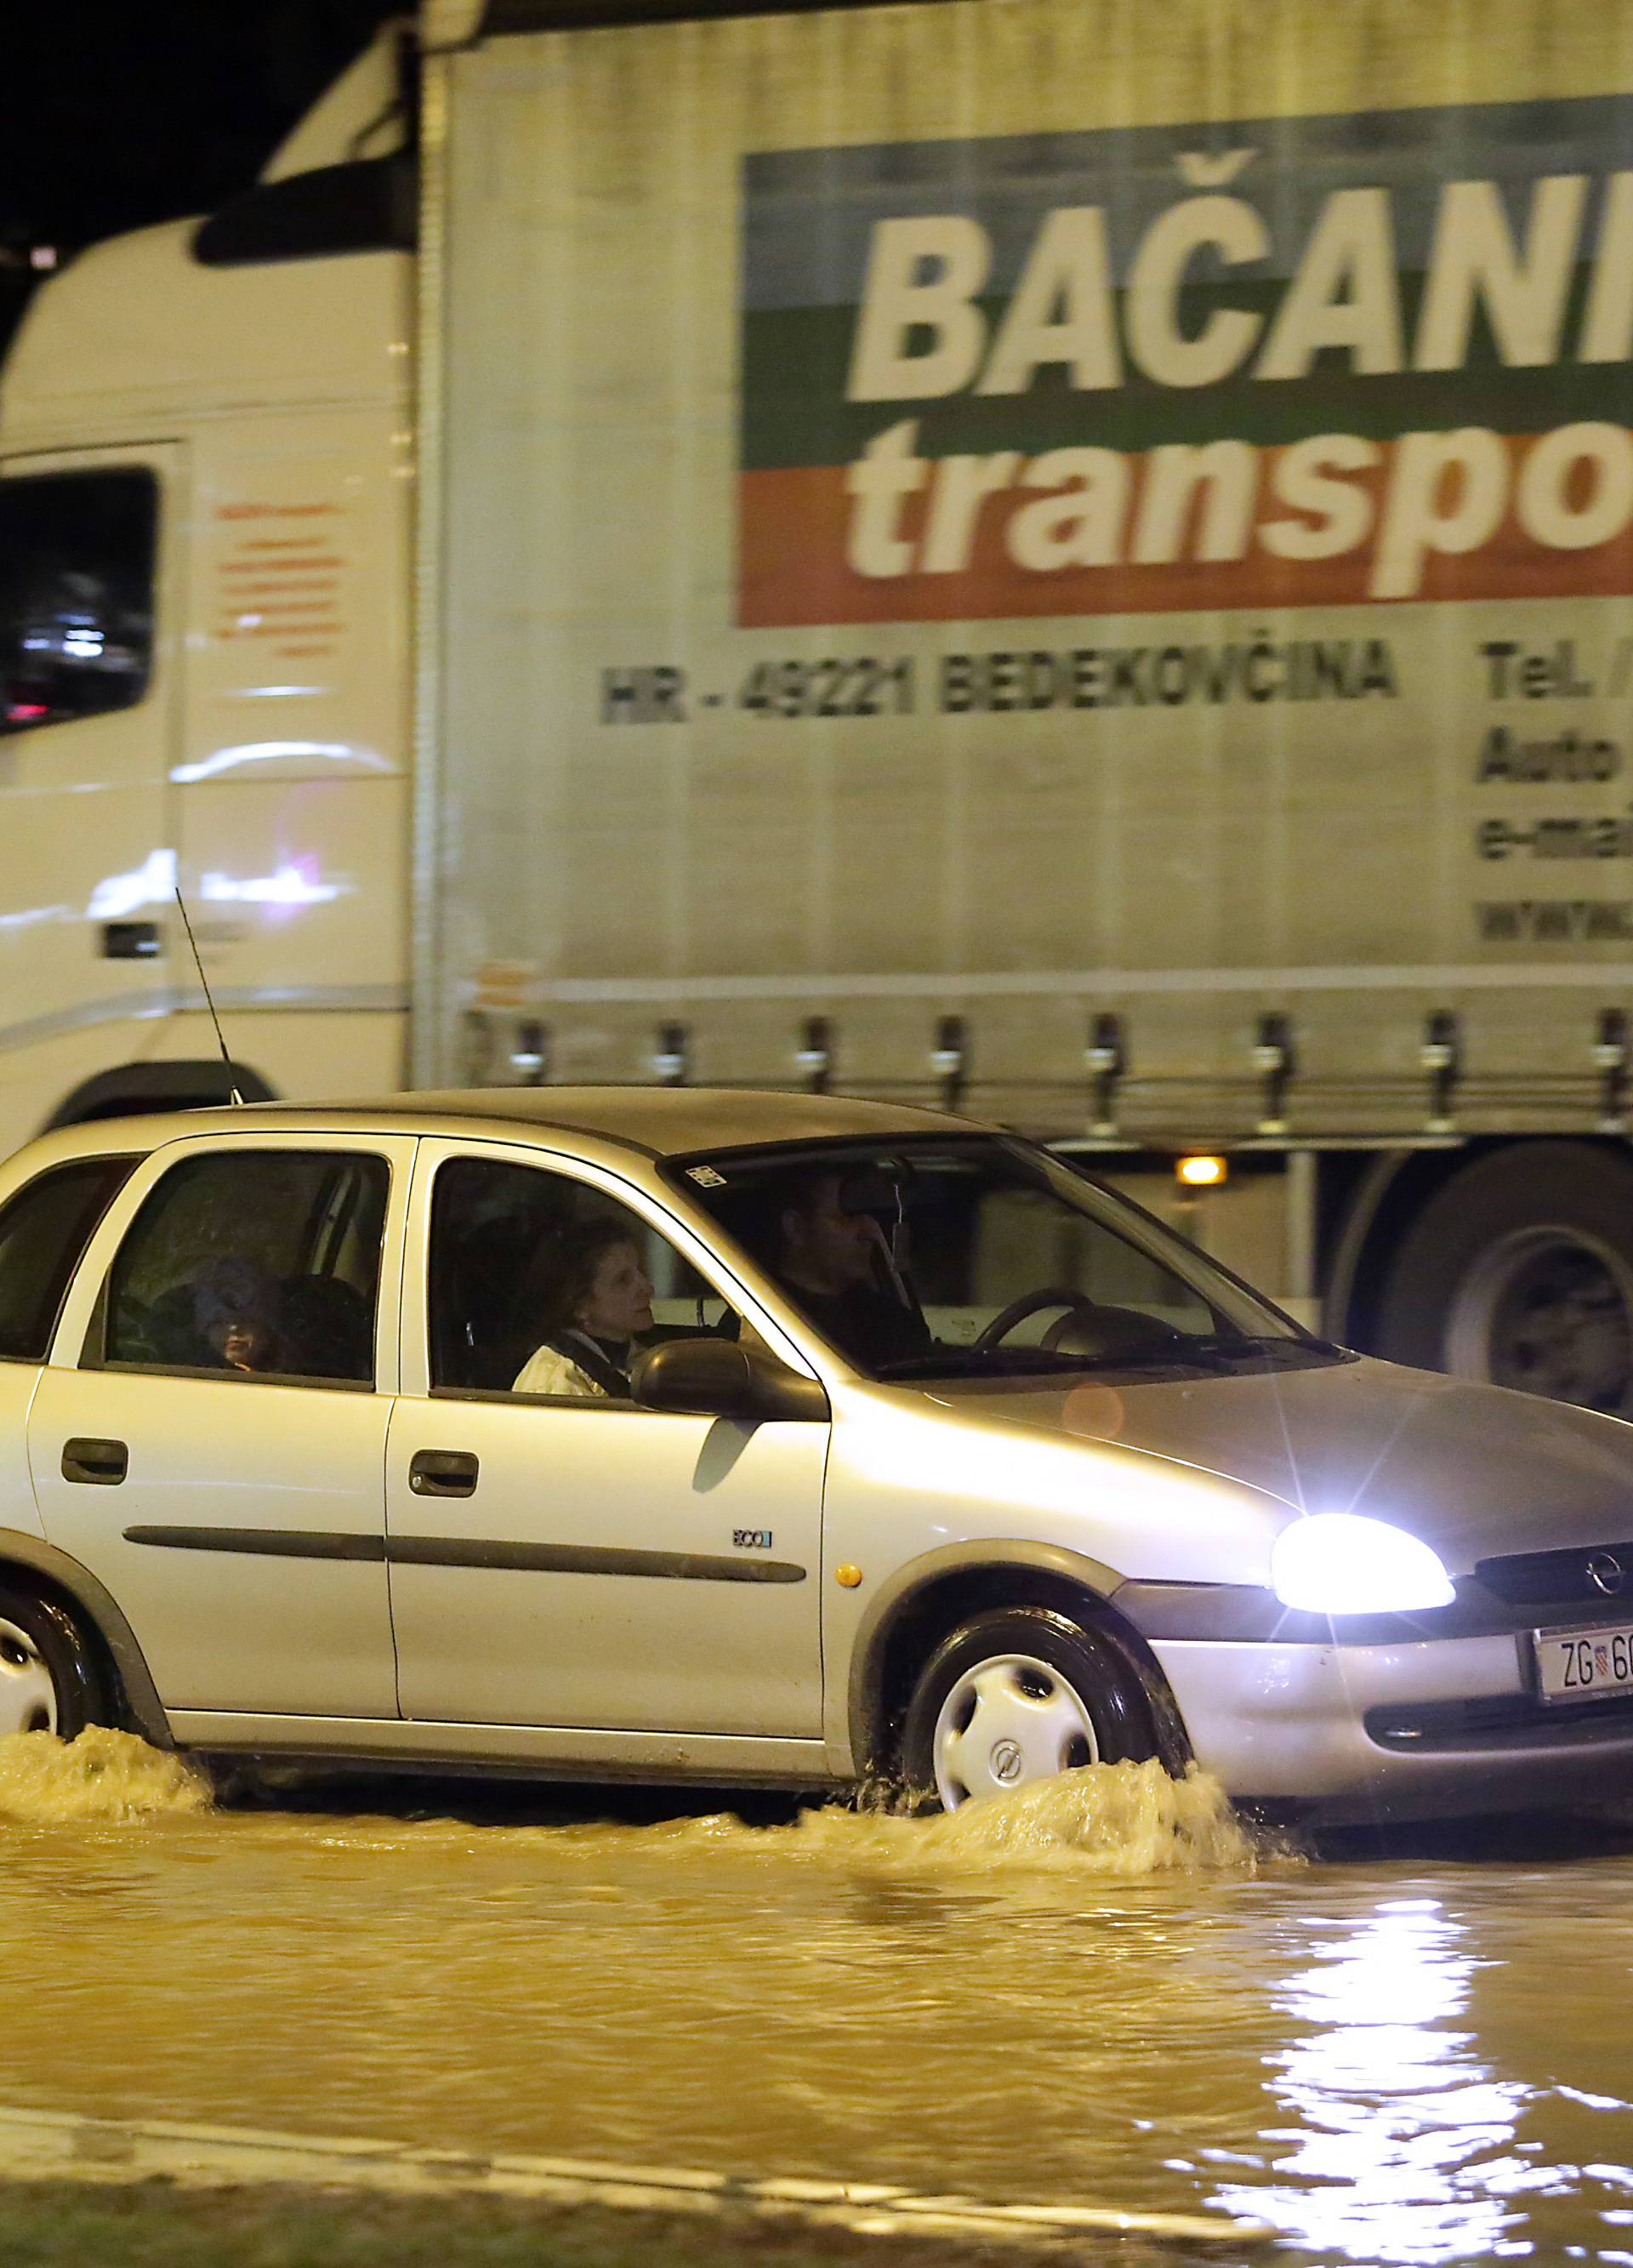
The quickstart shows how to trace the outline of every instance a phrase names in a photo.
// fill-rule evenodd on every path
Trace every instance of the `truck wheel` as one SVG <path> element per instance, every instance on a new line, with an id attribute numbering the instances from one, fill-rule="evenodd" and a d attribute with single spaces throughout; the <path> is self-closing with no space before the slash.
<path id="1" fill-rule="evenodd" d="M 1116 1651 L 1099 1634 L 1048 1609 L 1022 1607 L 980 1613 L 950 1632 L 935 1650 L 918 1679 L 903 1725 L 900 1762 L 908 1787 L 935 1793 L 946 1811 L 1092 1763 L 1153 1758 L 1158 1753 L 1156 1729 L 1144 1691 Z"/>
<path id="2" fill-rule="evenodd" d="M 1380 1309 L 1378 1351 L 1397 1360 L 1452 1372 L 1625 1417 L 1633 1415 L 1633 1162 L 1587 1145 L 1555 1140 L 1495 1152 L 1461 1171 L 1431 1199 L 1409 1229 L 1388 1272 Z"/>
<path id="3" fill-rule="evenodd" d="M 88 1724 L 103 1720 L 107 1699 L 98 1666 L 76 1623 L 52 1601 L 0 1586 L 0 1734 L 42 1730 L 70 1741 Z"/>

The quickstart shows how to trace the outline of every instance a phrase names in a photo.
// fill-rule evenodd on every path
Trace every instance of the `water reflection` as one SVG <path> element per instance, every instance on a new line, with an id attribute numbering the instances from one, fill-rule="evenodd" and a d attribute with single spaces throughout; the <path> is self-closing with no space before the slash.
<path id="1" fill-rule="evenodd" d="M 1475 2033 L 1455 2026 L 1467 2013 L 1475 1962 L 1462 1923 L 1436 1897 L 1386 1899 L 1358 1926 L 1335 1922 L 1333 1941 L 1313 1945 L 1311 1963 L 1291 1977 L 1275 2004 L 1295 2023 L 1317 2027 L 1269 2058 L 1271 2093 L 1298 2117 L 1296 2127 L 1268 2130 L 1267 2143 L 1291 2146 L 1270 2161 L 1278 2183 L 1222 2193 L 1239 2211 L 1251 2205 L 1287 2232 L 1342 2257 L 1403 2264 L 1442 2264 L 1530 2252 L 1529 2243 L 1509 2241 L 1518 2218 L 1507 2199 L 1534 2179 L 1516 2130 L 1532 2090 L 1496 2078 L 1482 2061 Z"/>

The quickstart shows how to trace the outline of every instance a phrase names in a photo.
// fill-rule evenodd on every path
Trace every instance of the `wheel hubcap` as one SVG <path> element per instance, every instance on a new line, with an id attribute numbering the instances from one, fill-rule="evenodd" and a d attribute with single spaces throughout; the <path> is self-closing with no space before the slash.
<path id="1" fill-rule="evenodd" d="M 55 1732 L 57 1726 L 56 1697 L 54 1683 L 33 1642 L 17 1625 L 0 1618 L 0 1735 L 27 1731 Z"/>
<path id="2" fill-rule="evenodd" d="M 932 1735 L 932 1761 L 936 1786 L 945 1809 L 952 1811 L 968 1800 L 1006 1793 L 1020 1786 L 1100 1760 L 1092 1721 L 1082 1699 L 1052 1666 L 1034 1657 L 1008 1654 L 979 1663 L 960 1677 L 942 1703 Z"/>
<path id="3" fill-rule="evenodd" d="M 1446 1348 L 1449 1367 L 1461 1373 L 1615 1414 L 1633 1415 L 1633 1274 L 1617 1252 L 1580 1231 L 1536 1227 L 1504 1239 L 1482 1256 L 1461 1286 L 1451 1319 Z"/>

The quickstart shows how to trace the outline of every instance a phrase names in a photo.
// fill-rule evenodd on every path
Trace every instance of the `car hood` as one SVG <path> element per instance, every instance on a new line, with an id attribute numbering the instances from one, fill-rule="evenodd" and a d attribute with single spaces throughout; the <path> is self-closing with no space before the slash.
<path id="1" fill-rule="evenodd" d="M 1302 1512 L 1347 1511 L 1390 1521 L 1430 1543 L 1453 1573 L 1467 1572 L 1477 1559 L 1506 1552 L 1633 1540 L 1633 1425 L 1557 1402 L 1366 1359 L 1218 1379 L 1132 1383 L 1013 1381 L 938 1386 L 935 1398 L 956 1418 L 1112 1446 L 1219 1476 Z"/>

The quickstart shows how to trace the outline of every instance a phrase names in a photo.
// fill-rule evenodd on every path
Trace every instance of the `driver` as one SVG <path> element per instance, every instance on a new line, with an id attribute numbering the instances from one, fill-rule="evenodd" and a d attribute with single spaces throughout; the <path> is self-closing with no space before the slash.
<path id="1" fill-rule="evenodd" d="M 842 1351 L 868 1368 L 930 1352 L 933 1342 L 923 1317 L 899 1290 L 884 1235 L 872 1214 L 846 1204 L 845 1178 L 834 1169 L 814 1168 L 787 1178 L 774 1193 L 777 1244 L 771 1270 L 806 1317 Z"/>

